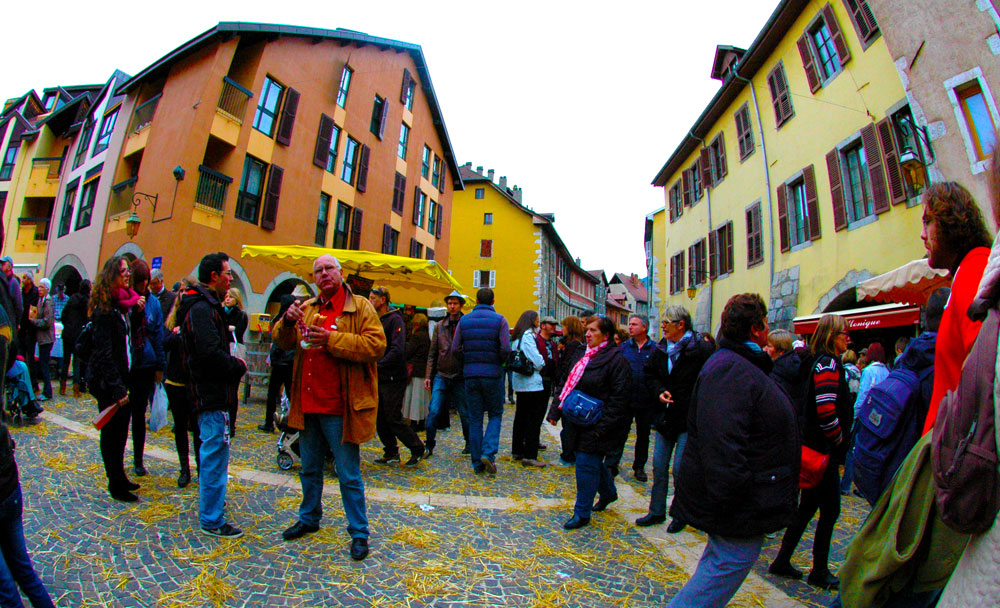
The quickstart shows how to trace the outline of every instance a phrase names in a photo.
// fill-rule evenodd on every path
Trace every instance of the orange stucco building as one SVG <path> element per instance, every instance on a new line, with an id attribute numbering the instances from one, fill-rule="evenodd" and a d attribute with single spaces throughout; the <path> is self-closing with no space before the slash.
<path id="1" fill-rule="evenodd" d="M 246 295 L 248 309 L 258 311 L 288 291 L 299 278 L 252 259 L 239 257 L 241 245 L 305 244 L 376 251 L 436 259 L 447 268 L 452 192 L 463 185 L 421 47 L 351 31 L 224 22 L 186 43 L 121 85 L 115 93 L 125 95 L 122 110 L 127 131 L 116 166 L 100 253 L 101 261 L 118 252 L 161 261 L 168 284 L 193 271 L 203 254 L 224 250 L 233 258 L 234 282 Z M 126 233 L 126 223 L 136 199 L 141 228 L 132 240 Z"/>

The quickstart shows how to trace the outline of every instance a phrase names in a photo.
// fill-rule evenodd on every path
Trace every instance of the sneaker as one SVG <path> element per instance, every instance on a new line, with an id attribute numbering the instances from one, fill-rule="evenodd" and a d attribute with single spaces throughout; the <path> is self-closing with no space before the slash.
<path id="1" fill-rule="evenodd" d="M 396 455 L 387 455 L 374 459 L 374 463 L 379 464 L 388 465 L 398 463 L 400 462 L 400 458 L 398 454 Z"/>
<path id="2" fill-rule="evenodd" d="M 485 455 L 480 459 L 485 471 L 492 475 L 496 475 L 497 469 L 495 463 L 487 457 Z"/>
<path id="3" fill-rule="evenodd" d="M 233 526 L 228 523 L 226 523 L 217 528 L 207 528 L 203 526 L 201 529 L 202 533 L 211 536 L 222 538 L 237 538 L 243 536 L 243 531 L 240 529 Z"/>

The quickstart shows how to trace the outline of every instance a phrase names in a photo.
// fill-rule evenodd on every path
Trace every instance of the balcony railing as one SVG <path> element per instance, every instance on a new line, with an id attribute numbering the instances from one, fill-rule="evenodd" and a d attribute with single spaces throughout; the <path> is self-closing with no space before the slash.
<path id="1" fill-rule="evenodd" d="M 112 186 L 108 209 L 108 216 L 111 217 L 126 212 L 131 208 L 132 198 L 135 191 L 135 186 L 137 178 L 133 177 Z"/>
<path id="2" fill-rule="evenodd" d="M 46 179 L 53 180 L 59 178 L 63 157 L 37 157 L 32 160 L 32 168 L 47 166 L 47 172 Z"/>
<path id="3" fill-rule="evenodd" d="M 248 102 L 253 96 L 252 92 L 235 82 L 227 76 L 224 80 L 223 88 L 218 103 L 218 110 L 229 118 L 242 125 Z"/>
<path id="4" fill-rule="evenodd" d="M 47 240 L 50 220 L 50 218 L 44 217 L 19 217 L 18 220 L 19 226 L 25 224 L 34 225 L 34 240 L 39 241 L 43 241 Z"/>
<path id="5" fill-rule="evenodd" d="M 152 120 L 162 93 L 160 93 L 143 103 L 135 109 L 128 131 L 132 133 L 138 132 L 150 124 Z"/>
<path id="6" fill-rule="evenodd" d="M 233 178 L 200 164 L 199 169 L 199 180 L 195 197 L 195 203 L 223 214 L 228 186 L 232 183 Z"/>

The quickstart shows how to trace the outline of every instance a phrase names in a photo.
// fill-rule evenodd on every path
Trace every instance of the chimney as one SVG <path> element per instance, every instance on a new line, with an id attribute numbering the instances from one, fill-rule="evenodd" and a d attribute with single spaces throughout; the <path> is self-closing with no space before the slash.
<path id="1" fill-rule="evenodd" d="M 463 166 L 463 168 L 471 169 L 471 161 L 467 161 Z"/>
<path id="2" fill-rule="evenodd" d="M 513 196 L 515 200 L 519 203 L 523 202 L 522 201 L 522 190 L 516 185 L 514 185 L 513 190 Z"/>
<path id="3" fill-rule="evenodd" d="M 581 258 L 577 257 L 575 258 L 575 262 L 577 266 L 581 266 Z"/>
<path id="4" fill-rule="evenodd" d="M 488 178 L 491 182 L 492 183 L 494 179 L 495 174 L 495 170 L 493 169 L 489 169 L 488 172 Z"/>
<path id="5" fill-rule="evenodd" d="M 479 175 L 482 175 L 483 173 L 483 166 L 477 166 L 476 171 Z"/>
<path id="6" fill-rule="evenodd" d="M 638 276 L 634 273 L 631 274 L 631 279 L 634 286 L 638 286 L 640 284 Z"/>
<path id="7" fill-rule="evenodd" d="M 507 181 L 507 177 L 505 176 L 501 176 L 499 181 L 499 185 L 501 189 L 506 189 Z"/>

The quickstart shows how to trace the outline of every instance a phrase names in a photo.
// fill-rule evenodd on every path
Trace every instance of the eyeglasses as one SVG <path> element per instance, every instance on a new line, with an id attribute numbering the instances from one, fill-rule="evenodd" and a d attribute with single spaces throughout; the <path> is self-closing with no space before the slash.
<path id="1" fill-rule="evenodd" d="M 660 323 L 663 325 L 671 324 L 675 324 L 679 322 L 679 320 L 673 320 L 665 319 Z"/>

